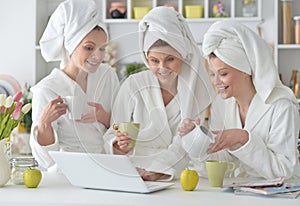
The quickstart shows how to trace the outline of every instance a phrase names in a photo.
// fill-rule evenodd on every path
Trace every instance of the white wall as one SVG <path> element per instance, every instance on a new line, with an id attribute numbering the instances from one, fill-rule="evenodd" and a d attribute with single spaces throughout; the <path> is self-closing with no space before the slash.
<path id="1" fill-rule="evenodd" d="M 21 86 L 24 86 L 25 82 L 32 84 L 34 83 L 34 76 L 35 74 L 33 70 L 35 66 L 34 64 L 35 60 L 34 52 L 35 46 L 35 24 L 31 23 L 35 21 L 35 9 L 34 5 L 35 0 L 0 0 L 0 26 L 1 30 L 0 37 L 0 74 L 8 74 L 13 76 L 20 82 Z"/>

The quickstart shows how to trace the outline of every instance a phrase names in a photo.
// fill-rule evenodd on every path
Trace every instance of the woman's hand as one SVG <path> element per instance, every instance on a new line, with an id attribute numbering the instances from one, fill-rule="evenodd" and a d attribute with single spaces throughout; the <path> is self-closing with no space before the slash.
<path id="1" fill-rule="evenodd" d="M 151 172 L 141 168 L 136 168 L 138 172 L 144 181 L 155 181 L 159 179 L 166 174 L 161 173 Z"/>
<path id="2" fill-rule="evenodd" d="M 182 126 L 178 128 L 178 132 L 181 137 L 186 135 L 187 134 L 195 128 L 195 124 L 199 125 L 200 123 L 200 118 L 198 118 L 194 120 L 187 118 L 188 119 L 184 119 L 181 125 Z"/>
<path id="3" fill-rule="evenodd" d="M 235 150 L 239 148 L 245 144 L 249 139 L 249 136 L 247 131 L 242 129 L 227 129 L 229 130 L 217 131 L 212 131 L 212 132 L 218 136 L 215 138 L 215 142 L 211 144 L 210 145 L 207 151 L 207 154 L 209 154 L 217 152 L 224 149 Z"/>
<path id="4" fill-rule="evenodd" d="M 38 125 L 38 133 L 37 140 L 40 145 L 45 146 L 52 144 L 55 142 L 54 135 L 52 128 L 51 123 L 56 120 L 61 116 L 65 114 L 66 114 L 67 109 L 67 105 L 66 105 L 61 97 L 57 97 L 49 102 L 44 109 L 41 115 Z"/>
<path id="5" fill-rule="evenodd" d="M 64 102 L 62 98 L 59 95 L 58 97 L 52 100 L 47 104 L 42 113 L 40 118 L 39 123 L 49 125 L 54 121 L 58 119 L 61 116 L 67 113 L 67 106 Z"/>
<path id="6" fill-rule="evenodd" d="M 129 143 L 131 143 L 132 140 L 130 136 L 125 132 L 117 132 L 116 138 L 116 142 L 113 144 L 114 150 L 116 154 L 126 154 L 131 150 L 133 149 L 128 147 Z"/>
<path id="7" fill-rule="evenodd" d="M 88 106 L 89 105 L 95 108 L 95 112 L 89 113 L 90 114 L 86 114 L 77 122 L 86 123 L 92 123 L 97 121 L 101 123 L 107 128 L 111 127 L 110 126 L 110 113 L 106 112 L 101 104 L 93 102 L 88 102 Z"/>

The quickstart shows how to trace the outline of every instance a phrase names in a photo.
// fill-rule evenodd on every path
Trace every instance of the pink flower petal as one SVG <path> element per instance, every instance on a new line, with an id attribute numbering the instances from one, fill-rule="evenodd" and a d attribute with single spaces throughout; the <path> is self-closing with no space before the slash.
<path id="1" fill-rule="evenodd" d="M 21 109 L 23 104 L 22 102 L 17 102 L 16 105 L 15 109 Z"/>
<path id="2" fill-rule="evenodd" d="M 4 107 L 6 106 L 1 106 L 0 111 L 1 115 L 2 114 L 4 113 L 6 108 Z"/>
<path id="3" fill-rule="evenodd" d="M 13 112 L 12 115 L 12 116 L 14 120 L 18 120 L 20 117 L 21 113 L 21 109 L 16 108 Z"/>
<path id="4" fill-rule="evenodd" d="M 19 102 L 21 100 L 22 96 L 22 93 L 23 92 L 19 91 L 14 95 L 13 99 L 14 101 Z"/>

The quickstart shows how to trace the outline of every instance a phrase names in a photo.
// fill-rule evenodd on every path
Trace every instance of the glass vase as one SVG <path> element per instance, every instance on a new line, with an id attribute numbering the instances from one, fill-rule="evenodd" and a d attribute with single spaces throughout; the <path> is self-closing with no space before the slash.
<path id="1" fill-rule="evenodd" d="M 6 151 L 7 151 L 6 147 L 6 143 L 8 138 L 5 138 L 0 141 L 0 187 L 2 187 L 7 183 L 10 178 L 11 171 L 8 158 Z"/>

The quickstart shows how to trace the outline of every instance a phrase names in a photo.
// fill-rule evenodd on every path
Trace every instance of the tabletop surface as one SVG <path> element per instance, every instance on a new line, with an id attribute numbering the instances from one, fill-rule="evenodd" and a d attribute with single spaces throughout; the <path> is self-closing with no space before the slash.
<path id="1" fill-rule="evenodd" d="M 0 188 L 0 205 L 20 205 L 24 206 L 49 205 L 58 205 L 67 206 L 72 205 L 76 206 L 81 205 L 143 205 L 152 205 L 150 206 L 164 205 L 168 204 L 169 206 L 184 205 L 192 206 L 193 205 L 206 205 L 210 206 L 217 205 L 233 205 L 245 206 L 264 205 L 281 206 L 285 205 L 292 206 L 300 206 L 300 198 L 295 199 L 281 198 L 272 198 L 264 196 L 252 196 L 236 195 L 231 191 L 226 190 L 219 188 L 209 188 L 207 179 L 200 177 L 200 181 L 195 191 L 183 191 L 178 181 L 174 186 L 164 190 L 148 194 L 139 194 L 88 189 L 78 188 L 71 185 L 64 175 L 56 173 L 43 172 L 43 178 L 38 188 L 32 189 L 27 188 L 23 185 L 14 185 L 9 182 L 4 187 Z"/>

